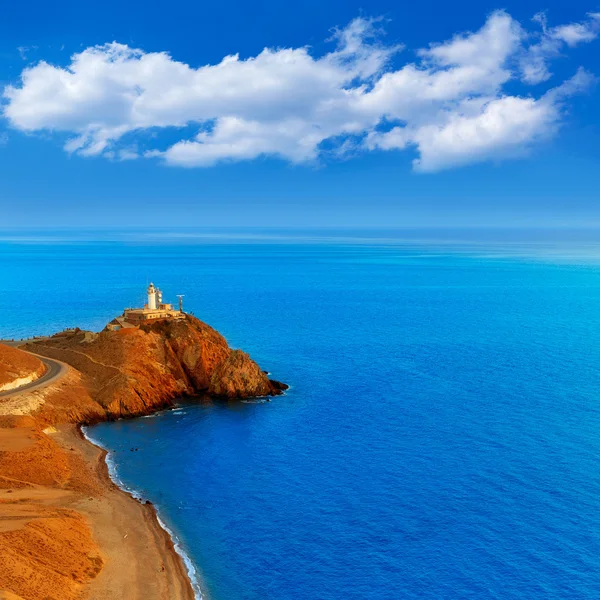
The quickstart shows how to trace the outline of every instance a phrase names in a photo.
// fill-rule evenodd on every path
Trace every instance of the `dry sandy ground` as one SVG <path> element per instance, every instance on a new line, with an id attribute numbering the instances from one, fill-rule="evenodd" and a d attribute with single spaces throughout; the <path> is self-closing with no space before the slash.
<path id="1" fill-rule="evenodd" d="M 39 358 L 4 344 L 0 344 L 0 391 L 12 389 L 23 383 L 27 383 L 36 379 L 42 375 L 45 369 Z"/>
<path id="2" fill-rule="evenodd" d="M 160 526 L 151 505 L 143 505 L 116 487 L 109 479 L 103 451 L 83 438 L 76 425 L 64 420 L 79 420 L 81 410 L 91 411 L 92 404 L 76 372 L 71 370 L 60 382 L 49 385 L 38 402 L 29 402 L 27 393 L 0 399 L 0 409 L 18 400 L 19 405 L 0 412 L 0 600 L 192 600 L 194 595 L 182 561 L 175 551 L 169 536 Z"/>
<path id="3" fill-rule="evenodd" d="M 0 593 L 16 593 L 25 600 L 87 598 L 95 600 L 115 600 L 190 599 L 194 597 L 183 564 L 166 532 L 161 528 L 151 505 L 143 505 L 116 487 L 109 479 L 103 451 L 86 441 L 74 425 L 63 425 L 45 435 L 25 422 L 15 423 L 18 427 L 0 428 Z M 25 477 L 13 477 L 19 473 Z"/>

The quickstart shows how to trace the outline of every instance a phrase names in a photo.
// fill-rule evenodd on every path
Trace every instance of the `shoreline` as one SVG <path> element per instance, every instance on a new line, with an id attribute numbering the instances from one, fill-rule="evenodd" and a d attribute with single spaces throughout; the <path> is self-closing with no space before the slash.
<path id="1" fill-rule="evenodd" d="M 104 478 L 121 493 L 134 501 L 150 514 L 150 519 L 155 522 L 155 526 L 164 534 L 167 549 L 174 554 L 192 591 L 194 600 L 207 600 L 198 580 L 196 567 L 181 545 L 180 541 L 177 536 L 164 522 L 156 505 L 144 497 L 136 490 L 128 487 L 118 477 L 115 464 L 110 462 L 111 452 L 99 443 L 91 438 L 86 431 L 90 426 L 80 424 L 75 427 L 82 440 L 100 451 L 101 463 L 105 466 Z"/>
<path id="2" fill-rule="evenodd" d="M 87 518 L 104 559 L 104 564 L 97 576 L 86 583 L 82 590 L 83 598 L 125 598 L 136 600 L 167 598 L 175 600 L 207 600 L 197 595 L 183 558 L 176 548 L 176 540 L 162 524 L 155 506 L 151 503 L 143 501 L 116 483 L 111 476 L 106 458 L 110 453 L 87 437 L 82 430 L 82 424 L 58 426 L 56 433 L 51 435 L 64 447 L 76 451 L 93 474 L 101 490 L 101 497 L 81 498 L 74 508 Z"/>
<path id="3" fill-rule="evenodd" d="M 123 418 L 149 417 L 173 406 L 178 397 L 203 395 L 237 401 L 282 395 L 288 385 L 268 378 L 260 366 L 241 350 L 231 349 L 223 335 L 189 314 L 184 320 L 157 320 L 148 324 L 124 328 L 108 328 L 98 333 L 74 329 L 28 343 L 14 350 L 44 357 L 48 362 L 66 364 L 61 377 L 50 377 L 40 386 L 13 393 L 0 403 L 0 561 L 7 567 L 0 570 L 0 592 L 6 589 L 33 600 L 60 596 L 63 600 L 123 598 L 130 600 L 207 600 L 201 574 L 158 506 L 153 506 L 143 495 L 122 482 L 115 468 L 111 450 L 96 441 L 87 426 Z M 165 355 L 170 357 L 167 370 L 162 367 Z"/>

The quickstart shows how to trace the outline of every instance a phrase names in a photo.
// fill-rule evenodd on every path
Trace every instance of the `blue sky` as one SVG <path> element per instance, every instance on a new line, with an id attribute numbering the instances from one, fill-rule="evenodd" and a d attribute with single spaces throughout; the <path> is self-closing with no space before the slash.
<path id="1" fill-rule="evenodd" d="M 88 6 L 78 2 L 13 4 L 4 8 L 0 40 L 0 83 L 4 91 L 0 135 L 0 227 L 117 226 L 265 226 L 558 225 L 599 225 L 600 153 L 599 87 L 595 79 L 600 76 L 600 4 L 579 2 L 436 2 L 307 2 L 293 6 L 288 3 L 108 2 Z"/>

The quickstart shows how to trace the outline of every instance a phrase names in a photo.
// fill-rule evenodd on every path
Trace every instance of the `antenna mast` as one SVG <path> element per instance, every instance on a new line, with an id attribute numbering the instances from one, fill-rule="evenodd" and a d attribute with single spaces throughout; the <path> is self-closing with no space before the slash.
<path id="1" fill-rule="evenodd" d="M 177 296 L 179 299 L 179 312 L 182 313 L 183 313 L 183 300 L 182 300 L 185 295 L 177 295 Z"/>

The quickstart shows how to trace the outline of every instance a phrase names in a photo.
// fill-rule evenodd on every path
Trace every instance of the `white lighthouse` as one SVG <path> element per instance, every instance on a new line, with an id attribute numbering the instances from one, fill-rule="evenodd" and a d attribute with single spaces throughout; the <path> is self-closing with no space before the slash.
<path id="1" fill-rule="evenodd" d="M 147 299 L 148 297 L 147 305 L 148 309 L 153 310 L 157 310 L 159 302 L 158 299 L 159 295 L 161 295 L 159 290 L 154 286 L 152 282 L 151 282 L 147 290 Z"/>
<path id="2" fill-rule="evenodd" d="M 186 315 L 182 310 L 181 301 L 180 304 L 180 310 L 174 310 L 172 304 L 163 302 L 163 296 L 161 290 L 152 283 L 150 283 L 147 289 L 147 302 L 143 308 L 127 308 L 121 317 L 118 317 L 106 326 L 110 330 L 117 330 L 123 328 L 136 327 L 145 321 L 152 320 L 175 319 L 173 320 L 186 319 Z"/>

